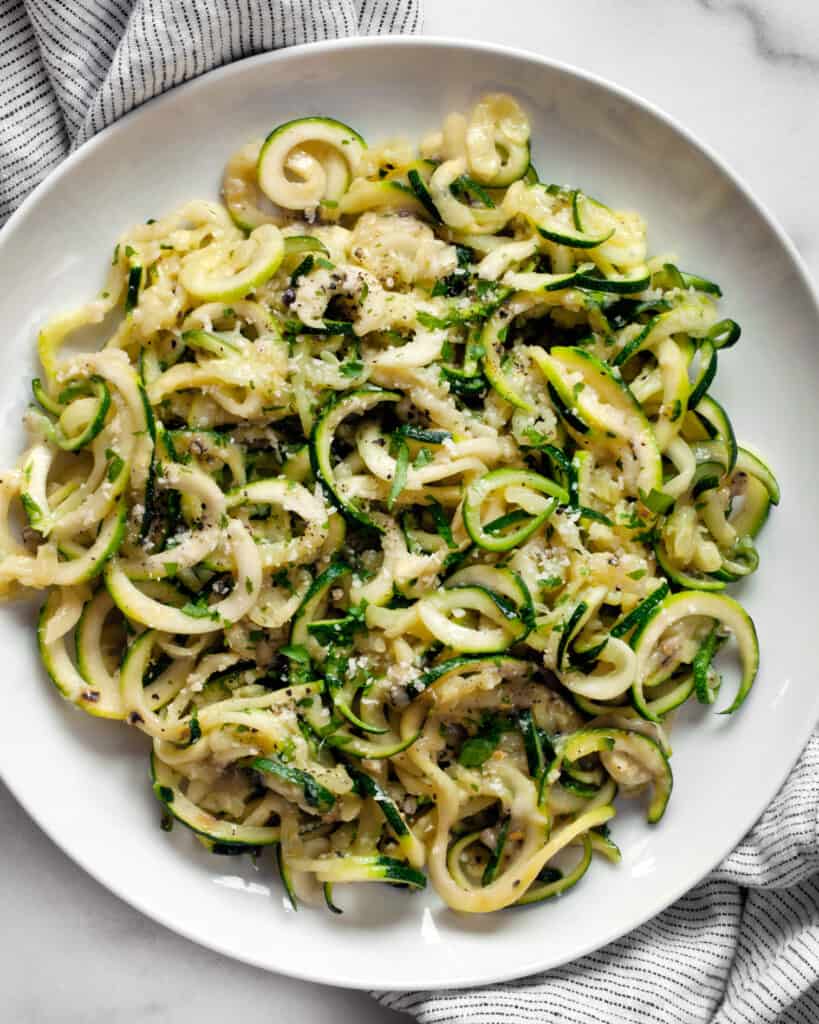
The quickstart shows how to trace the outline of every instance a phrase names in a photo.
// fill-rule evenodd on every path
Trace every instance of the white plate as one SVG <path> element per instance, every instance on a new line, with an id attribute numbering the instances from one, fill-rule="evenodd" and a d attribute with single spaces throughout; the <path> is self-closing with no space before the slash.
<path id="1" fill-rule="evenodd" d="M 794 249 L 742 185 L 690 136 L 645 104 L 606 83 L 534 56 L 486 46 L 429 40 L 369 39 L 301 48 L 248 60 L 205 76 L 144 107 L 83 147 L 38 189 L 8 225 L 0 242 L 0 321 L 4 326 L 7 370 L 0 381 L 0 465 L 10 465 L 20 448 L 35 332 L 49 314 L 82 301 L 99 287 L 114 239 L 128 224 L 159 215 L 191 196 L 216 197 L 224 160 L 238 145 L 290 117 L 318 112 L 346 120 L 372 139 L 398 133 L 415 138 L 486 90 L 511 90 L 522 100 L 532 119 L 535 163 L 544 179 L 575 184 L 617 206 L 638 208 L 648 219 L 652 251 L 676 250 L 683 266 L 717 278 L 726 292 L 725 307 L 745 328 L 739 347 L 723 354 L 716 392 L 732 413 L 738 436 L 767 453 L 780 478 L 785 499 L 762 534 L 760 571 L 739 594 L 759 627 L 763 663 L 755 689 L 740 714 L 731 719 L 694 711 L 674 734 L 675 787 L 667 815 L 654 829 L 628 806 L 613 827 L 625 857 L 619 868 L 597 862 L 577 890 L 562 901 L 488 917 L 460 917 L 442 906 L 432 891 L 416 897 L 381 886 L 360 887 L 341 918 L 316 910 L 288 911 L 268 865 L 256 871 L 246 859 L 210 857 L 180 826 L 166 836 L 147 779 L 147 739 L 123 727 L 89 719 L 57 698 L 37 661 L 31 609 L 10 608 L 0 620 L 0 646 L 4 661 L 1 775 L 35 820 L 72 857 L 111 890 L 172 929 L 230 956 L 286 974 L 349 987 L 412 988 L 475 984 L 516 977 L 570 960 L 621 935 L 660 911 L 708 872 L 746 832 L 779 787 L 819 716 L 819 632 L 815 605 L 819 550 L 809 536 L 819 501 L 819 433 L 815 428 L 815 391 L 819 376 L 819 312 Z"/>

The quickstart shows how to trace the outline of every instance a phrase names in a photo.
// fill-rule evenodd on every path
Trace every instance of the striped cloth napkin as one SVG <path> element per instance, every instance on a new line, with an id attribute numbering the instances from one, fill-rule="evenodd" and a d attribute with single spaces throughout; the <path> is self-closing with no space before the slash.
<path id="1" fill-rule="evenodd" d="M 819 737 L 809 742 L 790 778 L 758 824 L 714 874 L 654 920 L 598 952 L 562 968 L 516 982 L 486 988 L 438 993 L 375 993 L 383 1005 L 412 1014 L 423 1024 L 725 1024 L 819 1024 Z M 0 0 L 0 223 L 68 152 L 139 104 L 210 69 L 253 54 L 303 42 L 360 34 L 415 32 L 421 27 L 421 0 Z M 544 927 L 548 927 L 548 907 L 543 907 Z"/>

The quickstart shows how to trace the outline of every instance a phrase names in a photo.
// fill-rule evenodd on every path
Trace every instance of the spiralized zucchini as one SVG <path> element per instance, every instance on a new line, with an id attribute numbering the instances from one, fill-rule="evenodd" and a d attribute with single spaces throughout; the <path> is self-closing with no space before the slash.
<path id="1" fill-rule="evenodd" d="M 255 853 L 272 846 L 290 901 L 324 899 L 335 913 L 335 883 L 381 881 L 420 889 L 427 879 L 456 911 L 485 912 L 546 899 L 577 884 L 596 853 L 615 862 L 620 854 L 607 833 L 616 797 L 645 792 L 648 822 L 660 821 L 672 791 L 668 730 L 674 712 L 686 699 L 711 704 L 722 695 L 714 655 L 732 637 L 743 663 L 738 689 L 725 710 L 736 711 L 753 685 L 759 657 L 754 624 L 724 588 L 757 568 L 756 536 L 780 492 L 763 460 L 738 445 L 727 413 L 711 394 L 720 353 L 739 339 L 739 325 L 718 313 L 719 286 L 648 253 L 644 220 L 573 189 L 541 182 L 529 162 L 529 121 L 516 99 L 493 93 L 425 139 L 417 153 L 404 139 L 369 148 L 359 134 L 334 119 L 312 117 L 288 122 L 229 158 L 222 205 L 199 200 L 121 236 L 101 297 L 45 326 L 38 343 L 43 368 L 26 421 L 31 445 L 0 481 L 0 588 L 6 597 L 46 590 L 37 631 L 42 661 L 62 696 L 92 715 L 122 720 L 150 736 L 153 787 L 171 822 L 187 826 L 212 853 Z M 73 354 L 70 337 L 90 324 L 104 324 L 109 339 L 98 353 Z"/>

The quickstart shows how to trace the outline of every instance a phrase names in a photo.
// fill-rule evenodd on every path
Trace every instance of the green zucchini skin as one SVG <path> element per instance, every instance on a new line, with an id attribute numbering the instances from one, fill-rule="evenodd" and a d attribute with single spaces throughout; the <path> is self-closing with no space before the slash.
<path id="1" fill-rule="evenodd" d="M 331 458 L 331 448 L 335 426 L 348 415 L 365 412 L 381 402 L 395 403 L 401 399 L 400 393 L 379 389 L 360 389 L 330 402 L 317 419 L 310 438 L 310 458 L 312 471 L 329 499 L 348 520 L 377 531 L 380 529 L 370 516 L 353 501 L 346 499 L 341 493 L 334 475 Z"/>
<path id="2" fill-rule="evenodd" d="M 554 511 L 559 503 L 568 504 L 568 493 L 553 481 L 545 477 L 526 470 L 498 469 L 487 474 L 469 486 L 464 496 L 463 507 L 464 524 L 473 542 L 486 550 L 494 552 L 508 551 L 517 546 L 536 531 Z M 481 522 L 481 507 L 488 496 L 499 488 L 516 484 L 531 488 L 534 492 L 548 495 L 549 499 L 542 512 L 531 516 L 526 524 L 506 534 L 490 534 Z"/>
<path id="3" fill-rule="evenodd" d="M 253 852 L 260 847 L 279 844 L 279 829 L 275 827 L 243 827 L 220 821 L 191 803 L 177 787 L 174 773 L 156 757 L 152 755 L 150 765 L 151 781 L 154 794 L 173 818 L 201 837 L 226 847 L 234 847 L 239 852 Z"/>

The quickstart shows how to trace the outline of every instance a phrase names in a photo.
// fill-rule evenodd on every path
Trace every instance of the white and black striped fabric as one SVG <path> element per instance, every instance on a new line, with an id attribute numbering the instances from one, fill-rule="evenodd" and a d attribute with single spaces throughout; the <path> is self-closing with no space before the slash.
<path id="1" fill-rule="evenodd" d="M 813 738 L 780 794 L 750 834 L 710 878 L 648 924 L 602 950 L 565 967 L 512 983 L 480 989 L 442 993 L 377 993 L 382 1004 L 411 1014 L 424 1024 L 786 1024 L 819 1024 L 819 736 Z M 0 0 L 0 224 L 35 186 L 69 151 L 139 104 L 210 69 L 253 54 L 297 43 L 360 34 L 412 32 L 421 28 L 421 0 Z"/>
<path id="2" fill-rule="evenodd" d="M 144 101 L 213 68 L 247 56 L 300 43 L 361 34 L 414 32 L 421 26 L 421 0 L 0 0 L 0 225 L 34 186 L 75 147 Z"/>
<path id="3" fill-rule="evenodd" d="M 713 875 L 652 921 L 604 949 L 566 966 L 516 982 L 485 988 L 436 993 L 378 993 L 383 1005 L 415 1015 L 422 1024 L 819 1024 L 819 735 L 813 736 L 789 779 L 756 826 Z"/>

